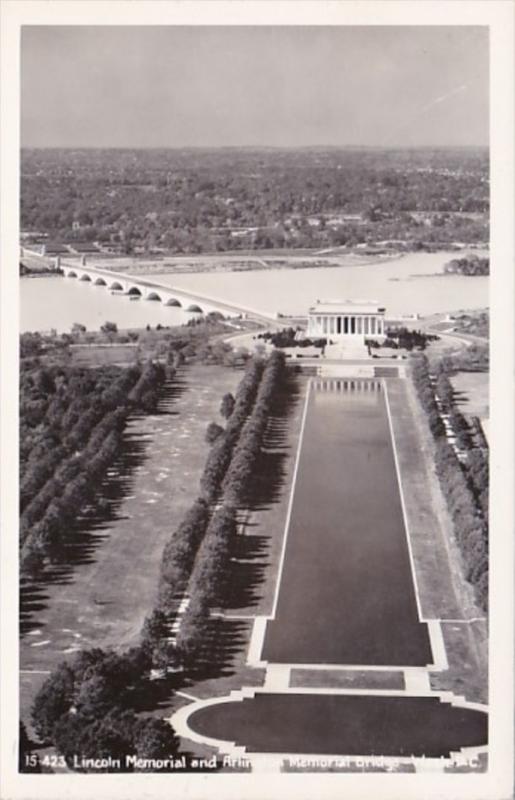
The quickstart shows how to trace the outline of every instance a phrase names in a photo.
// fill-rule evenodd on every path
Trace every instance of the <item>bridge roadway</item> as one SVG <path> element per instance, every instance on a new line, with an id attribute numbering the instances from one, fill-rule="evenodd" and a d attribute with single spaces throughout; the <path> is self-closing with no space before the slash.
<path id="1" fill-rule="evenodd" d="M 179 289 L 170 285 L 144 279 L 129 274 L 117 272 L 82 264 L 76 264 L 60 260 L 60 267 L 66 277 L 73 277 L 85 281 L 91 281 L 97 285 L 103 285 L 113 291 L 119 291 L 129 295 L 138 296 L 148 300 L 160 301 L 167 305 L 183 308 L 187 311 L 206 314 L 212 312 L 219 312 L 228 317 L 249 317 L 270 327 L 282 328 L 284 323 L 270 314 L 241 305 L 231 303 L 184 289 Z"/>

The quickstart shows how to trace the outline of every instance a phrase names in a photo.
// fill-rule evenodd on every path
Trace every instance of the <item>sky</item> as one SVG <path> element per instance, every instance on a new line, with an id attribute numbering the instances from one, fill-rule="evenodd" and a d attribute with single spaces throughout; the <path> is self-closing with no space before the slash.
<path id="1" fill-rule="evenodd" d="M 78 147 L 357 146 L 472 146 L 488 144 L 488 28 L 467 26 L 271 27 L 26 26 L 22 30 L 21 111 L 21 140 L 24 147 Z"/>

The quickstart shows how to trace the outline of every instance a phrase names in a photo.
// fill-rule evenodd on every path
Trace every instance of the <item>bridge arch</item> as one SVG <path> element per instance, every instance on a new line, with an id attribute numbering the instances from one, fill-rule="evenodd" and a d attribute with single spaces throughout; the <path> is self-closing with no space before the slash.
<path id="1" fill-rule="evenodd" d="M 77 278 L 77 274 L 75 271 L 71 270 L 70 270 L 65 273 L 66 277 L 75 278 Z"/>
<path id="2" fill-rule="evenodd" d="M 196 304 L 190 304 L 186 309 L 187 312 L 202 313 L 204 313 L 202 309 Z"/>
<path id="3" fill-rule="evenodd" d="M 114 290 L 119 290 L 123 291 L 123 287 L 121 283 L 117 281 L 113 281 L 109 286 L 109 289 Z"/>
<path id="4" fill-rule="evenodd" d="M 79 280 L 82 281 L 87 281 L 91 282 L 92 278 L 91 277 L 88 273 L 84 273 L 80 276 Z"/>
<path id="5" fill-rule="evenodd" d="M 136 286 L 131 286 L 128 291 L 128 294 L 132 296 L 142 296 L 142 293 L 140 289 Z"/>
<path id="6" fill-rule="evenodd" d="M 158 301 L 162 302 L 162 298 L 161 297 L 158 293 L 154 291 L 151 291 L 147 293 L 146 299 L 150 301 Z"/>
<path id="7" fill-rule="evenodd" d="M 101 277 L 97 277 L 95 281 L 94 280 L 94 285 L 99 285 L 106 286 L 107 284 L 106 280 L 105 279 Z"/>
<path id="8" fill-rule="evenodd" d="M 178 307 L 182 307 L 182 306 L 181 302 L 177 299 L 172 297 L 173 298 L 170 298 L 166 301 L 165 305 L 169 306 Z"/>

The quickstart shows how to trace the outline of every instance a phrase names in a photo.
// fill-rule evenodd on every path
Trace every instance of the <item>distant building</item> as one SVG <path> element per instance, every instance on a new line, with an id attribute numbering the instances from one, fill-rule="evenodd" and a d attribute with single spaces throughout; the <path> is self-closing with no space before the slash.
<path id="1" fill-rule="evenodd" d="M 24 243 L 32 242 L 36 242 L 40 240 L 44 240 L 48 239 L 48 234 L 43 232 L 37 231 L 20 231 L 20 238 L 21 242 L 26 242 Z"/>
<path id="2" fill-rule="evenodd" d="M 60 243 L 52 242 L 47 242 L 41 246 L 42 248 L 41 255 L 46 256 L 58 255 L 65 254 L 69 252 L 68 248 L 64 245 Z"/>
<path id="3" fill-rule="evenodd" d="M 340 301 L 317 301 L 316 305 L 310 308 L 308 314 L 308 327 L 307 334 L 309 338 L 315 338 L 326 337 L 339 344 L 350 343 L 364 343 L 365 337 L 384 337 L 384 322 L 385 308 L 379 305 L 378 301 L 368 300 L 342 300 Z"/>
<path id="4" fill-rule="evenodd" d="M 100 252 L 99 248 L 93 243 L 89 242 L 74 242 L 68 244 L 68 248 L 70 252 L 75 254 L 92 253 L 96 253 Z"/>

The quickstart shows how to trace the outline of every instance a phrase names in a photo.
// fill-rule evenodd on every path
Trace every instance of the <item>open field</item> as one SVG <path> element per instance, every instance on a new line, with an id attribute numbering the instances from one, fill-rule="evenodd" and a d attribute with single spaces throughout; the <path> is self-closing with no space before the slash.
<path id="1" fill-rule="evenodd" d="M 69 548 L 69 563 L 56 568 L 60 573 L 54 581 L 23 587 L 21 600 L 22 622 L 21 658 L 22 682 L 22 717 L 27 718 L 27 712 L 34 696 L 45 676 L 40 672 L 52 669 L 69 654 L 90 647 L 128 647 L 137 643 L 145 616 L 152 610 L 157 590 L 161 556 L 164 545 L 198 494 L 200 477 L 206 457 L 205 431 L 209 422 L 217 419 L 221 397 L 225 392 L 234 390 L 241 376 L 240 372 L 227 368 L 194 365 L 179 371 L 157 414 L 133 418 L 126 429 L 124 450 L 109 472 L 101 491 L 108 501 L 108 511 L 94 522 L 90 520 L 82 525 L 79 517 L 74 547 Z"/>
<path id="2" fill-rule="evenodd" d="M 95 367 L 113 364 L 129 364 L 137 361 L 139 353 L 139 349 L 137 344 L 115 344 L 102 346 L 94 345 L 72 345 L 70 349 L 71 351 L 73 363 L 78 366 Z"/>
<path id="3" fill-rule="evenodd" d="M 402 671 L 346 670 L 325 670 L 292 669 L 290 675 L 290 687 L 337 688 L 360 689 L 377 689 L 404 690 L 405 683 Z"/>
<path id="4" fill-rule="evenodd" d="M 456 398 L 458 407 L 464 414 L 477 416 L 483 418 L 489 416 L 489 374 L 486 372 L 460 372 L 450 378 L 453 387 L 458 396 Z"/>

